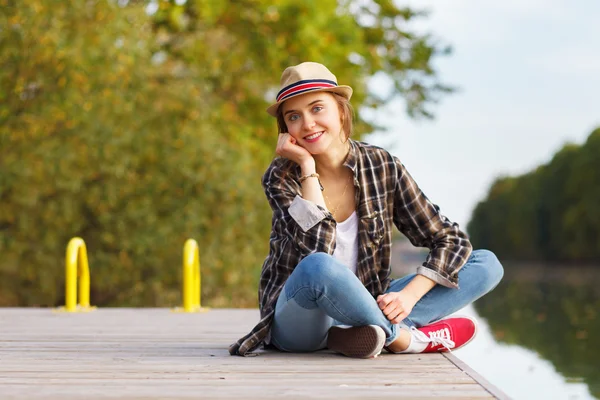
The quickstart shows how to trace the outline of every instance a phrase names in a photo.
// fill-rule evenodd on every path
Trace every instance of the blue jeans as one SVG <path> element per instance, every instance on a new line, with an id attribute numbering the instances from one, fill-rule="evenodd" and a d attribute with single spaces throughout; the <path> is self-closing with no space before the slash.
<path id="1" fill-rule="evenodd" d="M 348 268 L 330 255 L 323 253 L 315 253 L 304 258 L 294 270 L 286 282 L 276 304 L 275 314 L 271 332 L 271 343 L 281 350 L 293 352 L 309 352 L 325 348 L 329 328 L 334 325 L 378 325 L 386 332 L 386 345 L 392 343 L 398 335 L 401 325 L 391 323 L 379 308 L 376 301 L 359 280 Z M 438 284 L 417 302 L 409 316 L 401 323 L 407 327 L 427 325 L 459 310 L 492 290 L 500 281 L 503 275 L 503 268 L 494 254 L 486 250 L 475 250 L 471 255 L 467 262 L 458 272 L 460 289 L 447 288 Z M 415 273 L 392 281 L 387 292 L 399 292 L 414 278 Z"/>

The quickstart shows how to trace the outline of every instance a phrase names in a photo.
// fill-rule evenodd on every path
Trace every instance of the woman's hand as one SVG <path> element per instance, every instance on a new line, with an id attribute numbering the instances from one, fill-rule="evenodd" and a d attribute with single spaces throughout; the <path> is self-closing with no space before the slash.
<path id="1" fill-rule="evenodd" d="M 280 132 L 276 149 L 276 153 L 282 157 L 286 158 L 296 163 L 304 168 L 309 162 L 314 168 L 314 159 L 312 155 L 309 151 L 297 144 L 296 140 L 288 133 L 281 133 Z"/>
<path id="2" fill-rule="evenodd" d="M 403 290 L 399 292 L 393 292 L 384 294 L 377 297 L 377 302 L 379 307 L 387 318 L 394 324 L 398 324 L 410 314 L 415 304 L 418 302 L 419 298 L 411 292 L 406 290 Z"/>

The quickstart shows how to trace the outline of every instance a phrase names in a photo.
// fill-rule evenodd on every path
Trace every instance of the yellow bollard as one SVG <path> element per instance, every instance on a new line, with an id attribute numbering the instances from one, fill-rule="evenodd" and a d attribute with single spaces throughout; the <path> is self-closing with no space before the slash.
<path id="1" fill-rule="evenodd" d="M 97 308 L 90 305 L 90 278 L 89 269 L 86 246 L 84 240 L 78 237 L 71 239 L 67 247 L 66 255 L 65 280 L 65 306 L 59 308 L 60 311 L 71 312 L 87 312 Z M 77 290 L 78 276 L 79 278 L 79 306 L 77 303 Z"/>
<path id="2" fill-rule="evenodd" d="M 188 239 L 185 243 L 183 253 L 183 308 L 177 308 L 172 311 L 179 312 L 203 312 L 208 310 L 201 307 L 201 280 L 199 256 L 199 251 L 197 242 L 193 239 Z"/>

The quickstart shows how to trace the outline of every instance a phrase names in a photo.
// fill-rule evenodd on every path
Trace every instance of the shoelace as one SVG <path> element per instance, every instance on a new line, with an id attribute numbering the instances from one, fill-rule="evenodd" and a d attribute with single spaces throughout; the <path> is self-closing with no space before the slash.
<path id="1" fill-rule="evenodd" d="M 435 346 L 436 345 L 441 345 L 451 352 L 451 349 L 455 347 L 455 343 L 450 339 L 450 334 L 449 329 L 445 328 L 435 331 L 429 332 L 428 335 L 414 327 L 411 327 L 411 333 L 418 339 L 424 342 L 428 342 Z"/>

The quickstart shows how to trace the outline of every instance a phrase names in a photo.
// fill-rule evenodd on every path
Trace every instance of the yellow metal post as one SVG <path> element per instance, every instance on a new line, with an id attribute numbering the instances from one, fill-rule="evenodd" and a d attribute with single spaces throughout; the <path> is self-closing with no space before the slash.
<path id="1" fill-rule="evenodd" d="M 183 309 L 178 308 L 173 311 L 192 312 L 200 312 L 207 311 L 207 309 L 201 307 L 201 279 L 199 255 L 199 250 L 197 242 L 193 239 L 188 239 L 185 243 L 183 251 L 183 288 Z"/>
<path id="2" fill-rule="evenodd" d="M 67 247 L 65 269 L 65 306 L 61 308 L 62 311 L 73 312 L 82 312 L 89 311 L 95 308 L 90 306 L 90 278 L 87 252 L 85 242 L 79 236 L 71 239 Z M 77 303 L 77 290 L 78 276 L 79 278 L 79 306 Z"/>

